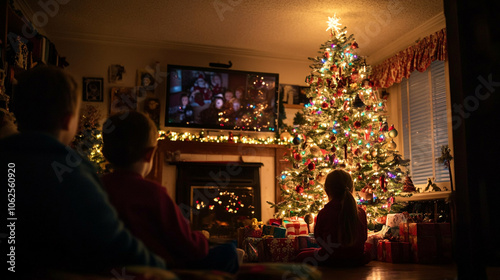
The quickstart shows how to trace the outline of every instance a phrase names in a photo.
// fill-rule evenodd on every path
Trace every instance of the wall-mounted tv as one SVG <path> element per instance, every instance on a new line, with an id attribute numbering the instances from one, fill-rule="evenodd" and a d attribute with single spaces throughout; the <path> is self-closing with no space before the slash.
<path id="1" fill-rule="evenodd" d="M 166 102 L 167 110 L 165 117 L 165 127 L 173 127 L 215 129 L 224 129 L 250 131 L 273 132 L 277 129 L 277 115 L 279 75 L 274 73 L 266 73 L 207 68 L 173 65 L 168 65 L 167 94 Z"/>

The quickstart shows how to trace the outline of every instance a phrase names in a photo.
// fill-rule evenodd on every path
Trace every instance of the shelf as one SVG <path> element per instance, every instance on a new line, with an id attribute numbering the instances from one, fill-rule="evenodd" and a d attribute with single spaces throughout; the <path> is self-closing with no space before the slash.
<path id="1" fill-rule="evenodd" d="M 283 104 L 285 108 L 290 109 L 302 109 L 304 106 L 304 104 Z"/>
<path id="2" fill-rule="evenodd" d="M 415 201 L 436 200 L 441 199 L 448 200 L 451 196 L 452 195 L 452 191 L 442 191 L 438 192 L 418 193 L 413 194 L 411 197 L 395 197 L 396 202 L 404 202 Z"/>

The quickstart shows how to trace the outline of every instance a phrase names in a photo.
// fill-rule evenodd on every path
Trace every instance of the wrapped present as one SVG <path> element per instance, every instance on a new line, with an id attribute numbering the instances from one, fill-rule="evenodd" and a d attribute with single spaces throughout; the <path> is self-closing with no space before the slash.
<path id="1" fill-rule="evenodd" d="M 406 218 L 403 213 L 397 213 L 395 214 L 388 214 L 386 220 L 386 226 L 390 227 L 391 228 L 395 228 L 399 227 L 399 224 L 403 222 L 406 222 Z"/>
<path id="2" fill-rule="evenodd" d="M 314 237 L 308 236 L 299 236 L 297 237 L 298 241 L 298 249 L 313 248 L 318 248 L 320 247 L 317 243 Z"/>
<path id="3" fill-rule="evenodd" d="M 283 223 L 286 229 L 286 235 L 305 235 L 309 234 L 308 230 L 308 226 L 302 218 L 298 218 L 294 217 L 295 218 L 288 218 L 283 221 Z"/>
<path id="4" fill-rule="evenodd" d="M 386 262 L 397 263 L 406 263 L 410 262 L 410 243 L 408 242 L 386 242 L 384 243 L 385 249 L 385 260 Z"/>
<path id="5" fill-rule="evenodd" d="M 450 223 L 408 223 L 408 236 L 411 247 L 411 253 L 414 262 L 427 264 L 444 263 L 452 261 L 452 240 Z"/>
<path id="6" fill-rule="evenodd" d="M 297 254 L 298 250 L 297 241 L 299 239 L 293 238 L 264 238 L 263 241 L 264 248 L 263 261 L 268 262 L 290 262 L 294 259 Z"/>
<path id="7" fill-rule="evenodd" d="M 263 226 L 262 235 L 267 236 L 265 235 L 270 235 L 276 238 L 285 238 L 286 236 L 286 228 L 282 227 L 273 226 L 267 225 L 265 225 Z"/>
<path id="8" fill-rule="evenodd" d="M 366 242 L 365 243 L 365 252 L 369 252 L 372 260 L 376 260 L 377 258 L 377 249 L 378 241 L 382 240 L 383 239 L 381 235 L 382 234 L 377 233 L 375 234 L 369 235 Z"/>
<path id="9" fill-rule="evenodd" d="M 245 237 L 254 237 L 259 238 L 257 237 L 262 237 L 262 231 L 261 229 L 257 227 L 255 228 L 249 227 L 251 226 L 247 226 L 245 227 L 245 231 L 244 233 Z"/>
<path id="10" fill-rule="evenodd" d="M 253 262 L 262 261 L 264 256 L 263 255 L 264 250 L 263 243 L 263 239 L 261 238 L 248 237 L 244 239 L 243 244 L 243 250 L 245 251 L 245 255 L 244 257 L 246 262 Z"/>
<path id="11" fill-rule="evenodd" d="M 400 241 L 405 242 L 409 242 L 409 223 L 407 222 L 403 222 L 399 224 L 399 233 Z"/>
<path id="12" fill-rule="evenodd" d="M 377 244 L 377 260 L 380 261 L 385 261 L 386 259 L 386 250 L 385 243 L 389 241 L 385 240 L 379 240 Z"/>
<path id="13" fill-rule="evenodd" d="M 281 226 L 283 221 L 282 219 L 270 219 L 269 221 L 269 225 L 276 226 Z"/>

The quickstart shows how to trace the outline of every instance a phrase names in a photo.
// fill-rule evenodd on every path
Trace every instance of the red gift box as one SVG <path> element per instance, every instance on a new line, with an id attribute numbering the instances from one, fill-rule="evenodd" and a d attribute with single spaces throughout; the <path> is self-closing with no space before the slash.
<path id="1" fill-rule="evenodd" d="M 286 229 L 286 235 L 305 235 L 309 234 L 308 230 L 307 225 L 303 219 L 294 217 L 295 218 L 291 218 L 285 219 L 284 223 L 283 223 Z"/>
<path id="2" fill-rule="evenodd" d="M 451 228 L 450 223 L 410 223 L 408 227 L 409 229 L 409 241 L 411 245 L 411 252 L 413 261 L 417 263 L 423 263 L 430 264 L 448 262 L 452 261 L 452 245 Z M 401 226 L 400 231 L 401 233 Z"/>
<path id="3" fill-rule="evenodd" d="M 385 261 L 386 257 L 386 250 L 385 243 L 389 241 L 385 240 L 379 240 L 377 244 L 377 260 L 380 261 Z"/>
<path id="4" fill-rule="evenodd" d="M 386 262 L 397 263 L 408 263 L 410 260 L 410 243 L 408 242 L 386 242 L 384 243 L 385 247 L 385 260 Z"/>
<path id="5" fill-rule="evenodd" d="M 263 243 L 264 247 L 263 261 L 272 262 L 291 262 L 296 256 L 298 251 L 297 242 L 297 238 L 265 238 Z"/>
<path id="6" fill-rule="evenodd" d="M 405 242 L 409 242 L 409 223 L 405 222 L 399 224 L 399 231 L 400 241 Z"/>

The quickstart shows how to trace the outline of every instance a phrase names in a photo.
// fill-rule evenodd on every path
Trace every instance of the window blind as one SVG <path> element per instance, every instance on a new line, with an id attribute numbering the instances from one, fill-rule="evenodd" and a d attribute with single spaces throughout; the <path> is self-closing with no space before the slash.
<path id="1" fill-rule="evenodd" d="M 416 184 L 427 184 L 427 178 L 435 178 L 435 182 L 449 181 L 448 172 L 443 165 L 437 163 L 435 159 L 440 156 L 441 150 L 441 145 L 448 145 L 448 139 L 446 105 L 446 84 L 444 66 L 444 62 L 440 61 L 434 61 L 426 71 L 421 73 L 417 71 L 413 72 L 408 79 L 403 79 L 401 86 L 402 99 L 401 99 L 403 123 L 404 151 L 405 157 L 411 160 L 410 168 L 413 182 Z"/>

